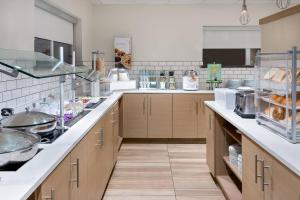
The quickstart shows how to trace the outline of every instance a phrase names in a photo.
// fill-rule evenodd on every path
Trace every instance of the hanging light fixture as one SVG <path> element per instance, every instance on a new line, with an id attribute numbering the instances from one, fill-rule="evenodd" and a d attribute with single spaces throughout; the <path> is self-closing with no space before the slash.
<path id="1" fill-rule="evenodd" d="M 242 25 L 246 25 L 250 22 L 250 18 L 246 3 L 246 0 L 243 0 L 242 11 L 241 9 L 240 17 L 240 21 Z"/>
<path id="2" fill-rule="evenodd" d="M 290 5 L 291 1 L 292 0 L 276 0 L 276 4 L 278 8 L 283 9 L 285 9 Z"/>

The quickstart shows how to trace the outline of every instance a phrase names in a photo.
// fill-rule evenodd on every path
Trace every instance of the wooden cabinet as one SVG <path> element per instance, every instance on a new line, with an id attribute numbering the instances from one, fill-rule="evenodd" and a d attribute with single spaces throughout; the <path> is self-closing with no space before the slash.
<path id="1" fill-rule="evenodd" d="M 214 99 L 214 95 L 212 94 L 200 94 L 195 96 L 198 106 L 198 110 L 197 131 L 197 137 L 200 138 L 207 138 L 207 135 L 208 133 L 211 129 L 210 122 L 211 124 L 211 119 L 205 108 L 206 107 L 204 102 L 207 101 L 211 101 Z"/>
<path id="2" fill-rule="evenodd" d="M 87 138 L 83 138 L 80 142 L 74 149 L 71 153 L 70 156 L 70 165 L 71 169 L 70 178 L 70 199 L 73 200 L 80 200 L 85 199 L 88 191 L 88 162 L 88 158 L 87 154 L 88 146 Z"/>
<path id="3" fill-rule="evenodd" d="M 173 97 L 173 138 L 197 138 L 197 123 L 198 105 L 196 101 L 195 95 L 191 94 L 174 94 Z"/>
<path id="4" fill-rule="evenodd" d="M 126 94 L 123 99 L 123 134 L 125 138 L 172 138 L 172 94 Z"/>
<path id="5" fill-rule="evenodd" d="M 205 107 L 205 112 L 208 117 L 208 124 L 209 124 L 206 137 L 207 137 L 206 142 L 206 157 L 208 166 L 214 177 L 215 175 L 215 128 L 214 123 L 215 119 L 214 117 L 214 113 L 211 109 L 206 106 Z"/>
<path id="6" fill-rule="evenodd" d="M 242 141 L 243 161 L 243 200 L 250 200 L 255 199 L 260 200 L 273 200 L 292 199 L 296 200 L 300 198 L 300 178 L 296 175 L 274 158 L 266 152 L 259 147 L 249 139 L 243 135 Z"/>
<path id="7" fill-rule="evenodd" d="M 121 139 L 120 134 L 120 127 L 119 129 L 120 123 L 119 124 L 120 118 L 119 120 L 120 116 L 119 102 L 118 102 L 114 104 L 113 109 L 113 117 L 112 121 L 113 129 L 113 144 L 114 148 L 113 153 L 113 159 L 115 164 L 117 161 L 117 157 L 119 149 L 119 144 Z"/>
<path id="8" fill-rule="evenodd" d="M 104 192 L 105 188 L 104 188 L 102 183 L 104 179 L 104 169 L 103 162 L 102 157 L 103 159 L 104 131 L 104 126 L 105 120 L 102 118 L 91 130 L 86 137 L 87 137 L 88 149 L 88 155 L 87 153 L 88 161 L 88 170 L 87 174 L 88 184 L 88 188 L 87 199 L 90 200 L 100 200 Z"/>
<path id="9" fill-rule="evenodd" d="M 37 193 L 37 199 L 39 200 L 52 199 L 62 200 L 66 200 L 70 199 L 70 156 L 67 156 L 58 166 L 47 178 L 42 184 L 39 191 Z"/>
<path id="10" fill-rule="evenodd" d="M 242 139 L 243 165 L 243 190 L 242 197 L 243 195 L 243 200 L 251 200 L 255 199 L 258 200 L 263 199 L 263 195 L 261 187 L 262 186 L 261 173 L 262 166 L 263 154 L 262 150 L 255 145 L 248 139 L 244 137 Z"/>
<path id="11" fill-rule="evenodd" d="M 151 94 L 149 95 L 148 96 L 148 138 L 172 138 L 172 94 Z"/>
<path id="12" fill-rule="evenodd" d="M 113 109 L 110 109 L 108 113 L 104 118 L 104 128 L 103 147 L 103 152 L 101 160 L 101 164 L 103 165 L 103 175 L 104 181 L 102 181 L 103 187 L 105 188 L 107 183 L 109 180 L 114 164 L 114 150 L 113 123 Z"/>
<path id="13" fill-rule="evenodd" d="M 285 52 L 295 46 L 299 49 L 300 47 L 300 40 L 299 36 L 300 32 L 299 22 L 300 18 L 300 5 L 289 8 L 274 15 L 264 18 L 260 20 L 261 30 L 261 46 L 262 52 Z"/>
<path id="14" fill-rule="evenodd" d="M 148 111 L 147 106 L 148 108 L 147 98 L 147 94 L 126 94 L 123 98 L 123 136 L 126 138 L 147 138 Z"/>

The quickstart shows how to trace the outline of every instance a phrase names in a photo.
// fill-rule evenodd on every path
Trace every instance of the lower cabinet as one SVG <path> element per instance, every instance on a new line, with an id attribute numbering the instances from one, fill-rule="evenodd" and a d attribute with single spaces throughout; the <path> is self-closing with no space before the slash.
<path id="1" fill-rule="evenodd" d="M 113 117 L 112 121 L 113 129 L 113 148 L 114 146 L 113 154 L 113 159 L 115 164 L 117 161 L 117 157 L 121 138 L 119 134 L 120 132 L 120 113 L 119 102 L 116 102 L 113 107 L 113 111 L 112 115 Z"/>
<path id="2" fill-rule="evenodd" d="M 244 200 L 280 200 L 285 199 L 292 200 L 296 200 L 300 199 L 300 178 L 296 175 L 274 158 L 258 146 L 245 136 L 243 136 L 242 140 L 243 162 L 243 191 L 242 195 Z"/>
<path id="3" fill-rule="evenodd" d="M 198 109 L 198 105 L 195 98 L 195 95 L 191 94 L 174 94 L 173 97 L 173 138 L 197 138 L 197 121 Z"/>
<path id="4" fill-rule="evenodd" d="M 172 138 L 172 94 L 126 94 L 123 98 L 123 136 L 126 138 Z"/>
<path id="5" fill-rule="evenodd" d="M 70 156 L 70 168 L 71 166 L 70 173 L 70 199 L 73 200 L 81 200 L 86 198 L 86 193 L 88 189 L 88 156 L 86 156 L 88 152 L 88 142 L 87 138 L 84 138 L 74 149 L 71 153 Z"/>
<path id="6" fill-rule="evenodd" d="M 211 109 L 206 106 L 205 108 L 205 112 L 208 117 L 208 129 L 206 132 L 206 157 L 208 166 L 213 176 L 215 176 L 215 127 L 214 123 L 215 121 L 214 117 L 214 113 Z"/>
<path id="7" fill-rule="evenodd" d="M 43 183 L 37 193 L 37 199 L 40 200 L 44 200 L 46 199 L 51 200 L 55 199 L 60 200 L 66 200 L 70 199 L 70 156 L 67 156 L 59 165 L 48 177 Z"/>
<path id="8" fill-rule="evenodd" d="M 172 138 L 172 95 L 170 94 L 149 94 L 148 97 L 148 138 Z"/>
<path id="9" fill-rule="evenodd" d="M 41 185 L 37 191 L 30 198 L 30 200 L 46 200 L 44 199 L 53 200 L 101 200 L 115 163 L 115 158 L 117 153 L 115 149 L 115 139 L 114 135 L 119 135 L 113 127 L 116 119 L 114 116 L 113 107 L 89 132 L 72 151 L 57 167 L 47 178 Z"/>

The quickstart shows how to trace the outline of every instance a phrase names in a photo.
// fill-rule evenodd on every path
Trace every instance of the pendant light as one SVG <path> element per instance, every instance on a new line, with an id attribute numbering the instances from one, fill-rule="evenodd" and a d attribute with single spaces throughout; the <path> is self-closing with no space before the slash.
<path id="1" fill-rule="evenodd" d="M 278 8 L 283 9 L 285 9 L 290 5 L 291 1 L 292 0 L 276 0 L 276 4 Z"/>
<path id="2" fill-rule="evenodd" d="M 240 18 L 240 22 L 242 25 L 246 25 L 250 22 L 250 18 L 246 3 L 246 0 L 243 0 L 242 11 L 241 9 Z"/>

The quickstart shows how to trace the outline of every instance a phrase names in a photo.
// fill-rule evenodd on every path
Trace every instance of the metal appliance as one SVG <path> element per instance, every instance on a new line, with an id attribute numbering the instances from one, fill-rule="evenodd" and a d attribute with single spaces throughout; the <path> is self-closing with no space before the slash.
<path id="1" fill-rule="evenodd" d="M 194 91 L 194 90 L 198 90 L 199 88 L 199 77 L 197 72 L 193 70 L 188 70 L 186 71 L 185 72 L 183 78 L 183 90 Z"/>
<path id="2" fill-rule="evenodd" d="M 255 91 L 253 90 L 240 90 L 236 93 L 236 97 L 235 106 L 234 112 L 243 118 L 247 118 L 254 119 L 255 117 Z"/>

